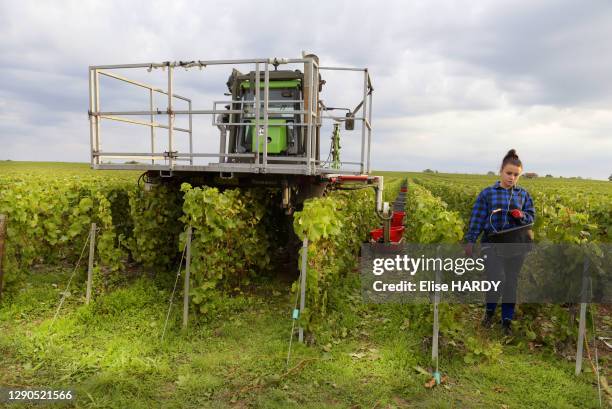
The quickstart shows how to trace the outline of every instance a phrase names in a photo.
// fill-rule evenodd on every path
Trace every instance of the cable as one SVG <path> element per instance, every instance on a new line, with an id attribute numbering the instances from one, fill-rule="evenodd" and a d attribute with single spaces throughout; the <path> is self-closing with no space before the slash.
<path id="1" fill-rule="evenodd" d="M 57 317 L 65 299 L 71 282 L 75 275 L 79 265 L 84 253 L 86 247 L 91 237 L 91 232 L 90 232 L 87 237 L 86 241 L 84 245 L 79 258 L 67 285 L 54 316 L 51 325 L 50 323 L 50 327 L 52 327 Z"/>
<path id="2" fill-rule="evenodd" d="M 321 167 L 323 167 L 330 163 L 329 162 L 331 157 L 333 146 L 333 140 L 330 140 L 330 146 L 328 156 L 326 160 L 321 163 Z"/>
<path id="3" fill-rule="evenodd" d="M 511 188 L 511 194 L 508 202 L 507 209 L 504 216 L 503 220 L 503 224 L 501 230 L 503 231 L 504 228 L 507 223 L 507 219 L 509 211 L 509 210 L 513 196 L 514 184 Z M 499 233 L 499 232 L 495 227 L 492 221 L 492 218 L 493 214 L 497 213 L 503 210 L 502 208 L 498 208 L 491 212 L 489 218 L 489 222 L 491 226 L 491 227 L 495 233 Z"/>
<path id="4" fill-rule="evenodd" d="M 170 298 L 169 305 L 166 317 L 162 334 L 161 338 L 161 342 L 163 342 L 171 309 L 173 301 L 174 294 L 175 294 L 179 278 L 180 278 L 182 265 L 187 246 L 187 242 L 186 242 L 181 255 L 181 260 L 180 260 L 176 278 L 172 293 Z"/>
<path id="5" fill-rule="evenodd" d="M 492 215 L 498 212 L 503 211 L 501 210 L 503 209 L 499 208 L 490 213 L 489 220 L 489 224 L 490 222 L 491 227 L 495 233 L 498 233 L 498 231 L 493 224 L 492 219 Z"/>
<path id="6" fill-rule="evenodd" d="M 146 176 L 146 172 L 142 173 L 139 177 L 137 181 L 137 186 L 138 188 L 142 188 L 141 183 L 141 182 L 144 178 Z"/>
<path id="7" fill-rule="evenodd" d="M 507 220 L 510 207 L 513 195 L 514 185 L 512 185 L 510 189 L 511 189 L 511 194 L 508 203 L 507 209 L 504 215 L 504 223 L 502 226 L 502 231 L 507 223 Z"/>

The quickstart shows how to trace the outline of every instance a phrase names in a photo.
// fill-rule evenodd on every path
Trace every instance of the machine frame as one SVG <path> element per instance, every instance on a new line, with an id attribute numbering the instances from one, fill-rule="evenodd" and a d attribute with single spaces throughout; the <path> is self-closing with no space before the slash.
<path id="1" fill-rule="evenodd" d="M 331 174 L 368 175 L 372 169 L 370 164 L 372 87 L 371 79 L 367 68 L 330 67 L 319 66 L 318 57 L 304 54 L 303 58 L 285 59 L 274 58 L 262 59 L 224 60 L 107 65 L 89 66 L 89 91 L 90 149 L 91 165 L 93 169 L 142 170 L 150 173 L 157 172 L 162 176 L 171 176 L 178 173 L 192 173 L 210 172 L 231 177 L 236 174 L 263 175 L 288 175 L 325 176 Z M 173 84 L 174 70 L 178 68 L 203 68 L 214 65 L 253 66 L 255 74 L 255 98 L 253 102 L 255 113 L 255 129 L 261 130 L 257 133 L 256 153 L 237 153 L 228 151 L 228 126 L 248 126 L 248 123 L 221 123 L 219 119 L 224 114 L 239 114 L 244 112 L 244 101 L 214 101 L 212 109 L 192 109 L 192 101 L 186 97 L 175 93 Z M 269 117 L 279 113 L 270 107 L 270 103 L 279 102 L 269 100 L 271 66 L 276 67 L 282 64 L 304 64 L 303 99 L 292 101 L 300 105 L 300 110 L 294 112 L 303 115 L 304 123 L 296 124 L 305 128 L 306 153 L 301 156 L 269 155 L 267 143 L 259 143 L 268 139 Z M 346 121 L 347 117 L 354 121 L 361 122 L 361 145 L 359 162 L 342 162 L 339 169 L 319 159 L 319 131 L 323 120 Z M 363 98 L 347 116 L 335 116 L 328 113 L 335 108 L 327 108 L 319 99 L 320 71 L 340 70 L 363 72 Z M 147 152 L 108 152 L 103 150 L 103 141 L 101 129 L 102 120 L 117 121 L 150 127 L 151 150 Z M 149 111 L 109 111 L 100 109 L 100 76 L 105 76 L 146 89 L 149 94 Z M 220 129 L 219 152 L 193 152 L 193 115 L 212 115 L 211 124 Z M 119 69 L 167 69 L 167 88 L 161 89 L 127 78 L 112 72 Z M 155 152 L 156 129 L 167 129 L 167 143 L 163 152 Z M 176 151 L 174 142 L 178 133 L 186 133 L 189 139 L 189 152 Z M 167 94 L 167 108 L 163 110 L 153 108 L 153 93 Z M 180 128 L 175 126 L 176 115 L 186 115 L 189 119 L 189 128 Z M 194 165 L 194 158 L 218 158 L 218 162 L 205 165 Z M 176 110 L 173 103 L 176 98 L 188 102 L 188 110 Z M 145 163 L 103 163 L 110 159 L 147 161 Z M 132 118 L 144 115 L 151 119 L 147 122 Z M 359 169 L 350 169 L 346 166 L 357 166 Z M 263 74 L 263 85 L 259 82 Z M 233 158 L 241 161 L 232 163 Z M 233 109 L 225 109 L 228 104 Z M 240 104 L 243 109 L 236 109 Z"/>

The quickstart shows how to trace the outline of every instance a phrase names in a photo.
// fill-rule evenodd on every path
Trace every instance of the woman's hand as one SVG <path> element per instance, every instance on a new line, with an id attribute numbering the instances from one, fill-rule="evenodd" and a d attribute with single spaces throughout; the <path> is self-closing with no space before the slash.
<path id="1" fill-rule="evenodd" d="M 518 219 L 522 219 L 524 215 L 522 211 L 519 209 L 514 209 L 510 211 L 510 214 L 513 218 Z"/>

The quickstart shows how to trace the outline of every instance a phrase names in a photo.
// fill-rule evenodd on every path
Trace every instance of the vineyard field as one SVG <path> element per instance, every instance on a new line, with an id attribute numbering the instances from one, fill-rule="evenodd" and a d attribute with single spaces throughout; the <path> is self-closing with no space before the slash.
<path id="1" fill-rule="evenodd" d="M 439 388 L 424 387 L 431 377 L 432 305 L 364 304 L 357 272 L 360 247 L 380 222 L 374 211 L 374 190 L 333 191 L 323 197 L 310 199 L 291 216 L 277 206 L 279 192 L 268 188 L 222 190 L 205 186 L 158 186 L 147 192 L 138 182 L 139 172 L 92 171 L 87 164 L 0 161 L 0 213 L 8 216 L 5 262 L 5 289 L 0 305 L 0 386 L 57 388 L 73 384 L 77 397 L 72 408 L 238 408 L 255 407 L 278 408 L 399 408 L 464 407 L 599 408 L 595 378 L 589 368 L 580 378 L 573 375 L 576 321 L 566 306 L 518 306 L 516 336 L 511 339 L 480 327 L 481 305 L 442 305 L 440 309 L 440 364 L 446 380 Z M 393 203 L 403 185 L 408 184 L 404 240 L 411 243 L 461 243 L 477 192 L 497 179 L 487 176 L 389 172 L 373 172 L 385 177 L 385 200 Z M 612 182 L 542 178 L 523 182 L 536 201 L 538 240 L 611 242 Z M 193 229 L 191 257 L 190 326 L 182 331 L 182 293 L 176 270 L 183 258 L 188 226 Z M 97 224 L 93 302 L 85 305 L 86 255 L 75 269 L 85 250 L 92 221 Z M 299 289 L 299 247 L 307 237 L 306 312 L 294 323 L 291 316 Z M 610 331 L 612 320 L 606 306 L 592 306 L 588 319 L 596 318 L 598 331 Z M 306 329 L 306 345 L 294 342 L 289 361 L 287 355 L 292 323 Z M 608 369 L 611 355 L 600 350 L 600 366 Z"/>

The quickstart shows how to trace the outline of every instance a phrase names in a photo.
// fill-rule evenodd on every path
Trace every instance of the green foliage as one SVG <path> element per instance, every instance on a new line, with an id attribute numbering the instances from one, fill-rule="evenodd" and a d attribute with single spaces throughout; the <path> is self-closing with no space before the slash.
<path id="1" fill-rule="evenodd" d="M 394 202 L 398 195 L 400 191 L 401 186 L 406 180 L 405 178 L 393 177 L 385 177 L 384 179 L 383 200 L 390 203 Z"/>
<path id="2" fill-rule="evenodd" d="M 485 360 L 493 361 L 499 358 L 502 352 L 500 341 L 478 336 L 470 327 L 469 318 L 471 314 L 472 307 L 468 305 L 462 305 L 442 303 L 438 305 L 439 315 L 439 340 L 442 350 L 459 355 L 464 362 L 470 364 Z M 433 329 L 434 304 L 409 304 L 400 306 L 404 320 L 401 328 L 416 334 L 420 337 L 427 339 L 431 337 Z"/>
<path id="3" fill-rule="evenodd" d="M 155 268 L 165 270 L 175 268 L 179 235 L 184 228 L 178 221 L 182 214 L 182 193 L 176 188 L 168 184 L 154 185 L 150 190 L 138 189 L 129 190 L 129 205 L 130 215 L 133 225 L 133 232 L 129 242 L 129 247 L 132 252 L 134 260 L 140 263 L 148 269 Z"/>
<path id="4" fill-rule="evenodd" d="M 458 212 L 448 210 L 446 203 L 426 189 L 415 183 L 410 183 L 408 189 L 408 198 L 406 210 L 407 216 L 407 228 L 405 236 L 409 242 L 418 243 L 456 243 L 462 240 L 464 228 L 464 223 Z M 496 360 L 502 351 L 500 343 L 477 337 L 465 331 L 470 325 L 467 306 L 452 304 L 439 304 L 440 337 L 446 347 L 460 352 L 463 356 L 464 361 L 469 364 L 485 359 Z M 410 330 L 423 331 L 423 336 L 431 335 L 433 318 L 433 304 L 427 304 L 408 305 L 407 313 Z"/>
<path id="5" fill-rule="evenodd" d="M 304 205 L 303 210 L 295 214 L 294 223 L 294 230 L 300 239 L 308 238 L 309 241 L 315 242 L 321 239 L 327 239 L 331 236 L 337 236 L 341 233 L 342 223 L 337 211 L 340 202 L 335 198 L 329 197 L 325 197 L 320 199 L 307 201 Z"/>
<path id="6" fill-rule="evenodd" d="M 559 305 L 524 304 L 519 307 L 522 317 L 514 324 L 514 330 L 523 336 L 522 343 L 536 343 L 542 345 L 547 345 L 557 352 L 566 352 L 562 350 L 573 344 L 573 341 L 577 338 L 578 320 L 578 305 L 567 307 Z"/>
<path id="7" fill-rule="evenodd" d="M 0 212 L 8 216 L 6 248 L 6 270 L 9 281 L 16 280 L 20 271 L 34 264 L 56 262 L 62 260 L 73 262 L 79 257 L 90 230 L 91 223 L 95 221 L 100 229 L 97 239 L 97 253 L 103 265 L 111 271 L 118 271 L 127 255 L 123 246 L 126 234 L 118 234 L 114 227 L 126 221 L 120 219 L 121 213 L 113 214 L 113 202 L 122 197 L 121 192 L 128 188 L 129 184 L 124 179 L 87 178 L 69 177 L 57 178 L 47 175 L 39 175 L 35 177 L 4 175 L 0 177 Z"/>
<path id="8" fill-rule="evenodd" d="M 100 229 L 100 233 L 96 238 L 96 249 L 102 265 L 107 266 L 112 271 L 117 271 L 123 266 L 123 262 L 127 256 L 126 249 L 122 247 L 121 243 L 124 239 L 123 235 L 118 237 L 116 233 L 111 210 L 111 203 L 103 193 L 97 192 L 95 196 L 97 207 L 97 225 Z"/>
<path id="9" fill-rule="evenodd" d="M 452 381 L 439 394 L 423 391 L 424 375 L 415 374 L 413 367 L 427 361 L 432 305 L 363 305 L 358 291 L 348 292 L 358 279 L 351 273 L 360 243 L 377 223 L 372 190 L 355 192 L 336 192 L 325 198 L 312 200 L 296 230 L 313 239 L 317 246 L 309 247 L 309 279 L 317 278 L 318 292 L 307 296 L 318 297 L 324 309 L 309 300 L 307 305 L 315 306 L 303 318 L 312 330 L 327 330 L 324 351 L 295 345 L 291 373 L 285 367 L 288 299 L 278 283 L 256 288 L 262 294 L 227 298 L 216 290 L 206 304 L 210 310 L 223 312 L 214 322 L 193 328 L 184 336 L 178 336 L 179 316 L 174 308 L 166 343 L 158 343 L 170 292 L 156 289 L 150 280 L 139 280 L 125 288 L 99 296 L 89 307 L 70 297 L 52 329 L 48 327 L 59 297 L 56 284 L 66 283 L 70 268 L 60 275 L 24 273 L 19 291 L 8 293 L 0 308 L 0 351 L 6 363 L 0 375 L 6 383 L 27 386 L 74 384 L 78 387 L 77 404 L 84 407 L 227 406 L 229 399 L 239 405 L 250 402 L 263 407 L 296 407 L 306 397 L 313 406 L 403 406 L 413 404 L 431 407 L 453 406 L 490 407 L 503 403 L 513 407 L 598 407 L 592 376 L 573 378 L 571 365 L 536 350 L 526 353 L 520 344 L 526 342 L 560 347 L 575 336 L 576 320 L 563 306 L 519 306 L 516 333 L 520 334 L 519 346 L 505 345 L 502 365 L 495 361 L 501 351 L 499 341 L 474 332 L 469 306 L 440 305 L 442 345 L 441 368 L 453 380 L 460 379 L 460 388 Z M 227 264 L 235 276 L 213 280 L 214 287 L 232 291 L 263 269 L 233 265 L 242 256 L 243 232 L 261 229 L 256 246 L 274 244 L 265 227 L 266 214 L 251 208 L 270 203 L 269 196 L 253 197 L 250 193 L 208 192 L 210 188 L 200 188 L 181 224 L 173 217 L 180 212 L 180 193 L 146 195 L 134 188 L 132 179 L 106 181 L 79 176 L 79 180 L 65 177 L 56 183 L 46 177 L 39 183 L 4 174 L 0 175 L 0 205 L 12 219 L 10 252 L 15 272 L 40 262 L 76 261 L 92 221 L 110 232 L 99 249 L 109 271 L 130 256 L 155 263 L 155 253 L 167 245 L 156 241 L 158 248 L 133 243 L 137 234 L 169 241 L 194 217 L 194 237 L 199 229 L 207 232 L 193 243 L 212 237 L 211 242 L 195 251 L 203 264 L 208 253 L 232 257 L 216 267 L 223 273 Z M 594 235 L 593 221 L 599 233 L 602 225 L 592 206 L 586 211 L 569 212 L 555 206 L 559 231 L 566 225 Z M 385 201 L 394 197 L 392 183 L 398 188 L 402 178 L 386 178 Z M 204 276 L 198 284 L 206 286 L 208 270 L 194 273 Z M 167 254 L 169 260 L 181 245 L 177 241 Z M 427 236 L 430 241 L 452 239 L 434 234 Z M 149 221 L 160 215 L 162 229 Z M 179 211 L 166 207 L 174 201 L 179 204 Z M 448 223 L 444 218 L 430 221 L 435 224 Z M 162 234 L 172 227 L 177 233 Z M 226 235 L 239 237 L 225 242 Z M 214 246 L 216 240 L 228 250 Z M 256 245 L 246 240 L 246 249 Z M 588 214 L 588 220 L 575 213 Z"/>
<path id="10" fill-rule="evenodd" d="M 535 236 L 536 241 L 550 241 L 558 243 L 580 243 L 592 240 L 612 242 L 612 190 L 606 183 L 593 181 L 559 181 L 547 179 L 521 179 L 520 184 L 528 190 L 534 201 L 536 212 Z M 494 183 L 497 178 L 469 175 L 427 175 L 423 174 L 414 178 L 415 182 L 426 188 L 446 202 L 451 209 L 459 212 L 467 225 L 475 199 L 482 188 Z"/>
<path id="11" fill-rule="evenodd" d="M 193 228 L 191 251 L 191 266 L 192 284 L 190 295 L 196 312 L 205 315 L 210 315 L 215 309 L 216 292 L 220 290 L 229 291 L 239 291 L 240 287 L 248 284 L 253 277 L 269 268 L 270 262 L 269 238 L 262 222 L 270 196 L 264 189 L 246 190 L 232 189 L 221 192 L 216 188 L 202 187 L 194 188 L 185 182 L 180 188 L 184 194 L 183 215 L 180 220 L 186 225 Z M 182 232 L 180 241 L 182 250 L 185 244 L 186 234 Z"/>
<path id="12" fill-rule="evenodd" d="M 462 239 L 464 227 L 464 223 L 457 212 L 447 210 L 447 204 L 427 190 L 414 183 L 410 183 L 408 190 L 408 198 L 406 212 L 408 229 L 404 232 L 408 242 L 421 243 L 456 243 Z"/>
<path id="13" fill-rule="evenodd" d="M 522 180 L 534 200 L 536 211 L 536 222 L 535 226 L 536 240 L 542 242 L 581 244 L 580 248 L 574 247 L 561 254 L 556 249 L 553 256 L 545 258 L 548 264 L 547 270 L 559 280 L 570 285 L 582 285 L 575 280 L 558 276 L 558 271 L 565 271 L 569 276 L 576 277 L 582 267 L 583 253 L 588 253 L 593 265 L 600 267 L 609 263 L 594 242 L 610 242 L 612 203 L 609 199 L 612 190 L 598 182 L 570 181 L 552 181 Z M 430 175 L 420 174 L 413 179 L 420 187 L 413 183 L 409 192 L 413 200 L 408 205 L 407 218 L 415 219 L 409 224 L 406 235 L 412 240 L 423 242 L 434 242 L 441 238 L 431 233 L 437 224 L 445 223 L 445 217 L 438 216 L 444 214 L 445 206 L 436 206 L 434 202 L 423 190 L 427 188 L 441 200 L 448 203 L 450 209 L 459 212 L 464 222 L 463 231 L 467 226 L 473 204 L 480 190 L 494 182 L 497 176 L 488 177 L 469 175 Z M 528 339 L 551 347 L 556 350 L 559 340 L 564 341 L 571 335 L 575 324 L 571 318 L 571 307 L 538 305 L 527 306 L 529 314 L 517 322 L 517 332 Z M 437 208 L 437 219 L 435 223 L 424 223 L 421 219 L 427 215 L 412 214 L 422 206 L 423 210 Z M 547 278 L 539 276 L 531 278 L 552 281 L 552 277 Z M 419 200 L 422 204 L 428 201 L 428 205 L 419 205 Z"/>
<path id="14" fill-rule="evenodd" d="M 87 175 L 86 171 L 77 176 L 71 174 L 60 176 L 39 172 L 30 174 L 20 173 L 0 175 L 0 212 L 8 216 L 5 266 L 7 281 L 11 284 L 28 268 L 35 264 L 65 261 L 72 264 L 78 259 L 91 229 L 91 223 L 97 223 L 96 242 L 96 290 L 102 290 L 112 286 L 123 277 L 122 272 L 131 258 L 150 268 L 155 267 L 165 269 L 175 262 L 178 237 L 181 227 L 177 221 L 182 213 L 181 192 L 168 186 L 157 186 L 149 193 L 136 186 L 136 175 L 122 173 Z M 88 247 L 84 251 L 82 265 L 86 264 Z"/>
<path id="15" fill-rule="evenodd" d="M 316 332 L 327 314 L 327 308 L 331 289 L 339 284 L 339 280 L 355 269 L 361 243 L 366 241 L 369 230 L 379 222 L 375 214 L 375 198 L 373 189 L 363 189 L 355 191 L 335 191 L 325 197 L 310 199 L 305 202 L 303 210 L 294 214 L 294 231 L 300 239 L 308 238 L 308 257 L 306 281 L 306 300 L 307 310 L 301 318 L 302 324 L 309 330 Z M 299 291 L 299 283 L 295 281 L 293 291 Z M 301 266 L 301 256 L 297 267 Z"/>

